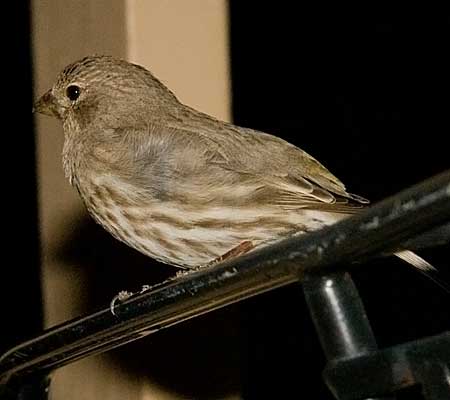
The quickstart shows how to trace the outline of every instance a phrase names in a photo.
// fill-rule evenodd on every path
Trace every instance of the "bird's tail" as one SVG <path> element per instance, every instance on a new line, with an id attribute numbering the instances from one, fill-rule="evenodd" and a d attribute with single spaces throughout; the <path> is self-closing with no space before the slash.
<path id="1" fill-rule="evenodd" d="M 425 260 L 413 252 L 408 250 L 404 250 L 395 253 L 395 257 L 396 256 L 414 267 L 420 272 L 426 276 L 442 288 L 447 292 L 450 293 L 450 289 L 449 285 L 437 276 L 438 270 Z"/>
<path id="2" fill-rule="evenodd" d="M 432 265 L 422 258 L 413 252 L 408 250 L 406 250 L 395 253 L 396 256 L 406 262 L 413 266 L 419 270 L 426 273 L 430 271 L 437 272 L 436 268 L 432 266 Z"/>

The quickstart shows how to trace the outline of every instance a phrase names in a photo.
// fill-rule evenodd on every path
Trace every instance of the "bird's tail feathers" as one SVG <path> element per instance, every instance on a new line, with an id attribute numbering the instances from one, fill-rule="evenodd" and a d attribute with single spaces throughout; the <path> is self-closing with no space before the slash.
<path id="1" fill-rule="evenodd" d="M 413 252 L 408 250 L 406 250 L 395 253 L 396 256 L 414 267 L 421 273 L 434 282 L 448 293 L 450 293 L 450 286 L 445 282 L 437 276 L 438 270 L 434 267 L 428 262 Z"/>
<path id="2" fill-rule="evenodd" d="M 432 266 L 432 265 L 422 258 L 413 252 L 408 250 L 398 252 L 394 254 L 401 259 L 413 266 L 419 270 L 424 272 L 431 271 L 437 272 L 436 268 Z"/>

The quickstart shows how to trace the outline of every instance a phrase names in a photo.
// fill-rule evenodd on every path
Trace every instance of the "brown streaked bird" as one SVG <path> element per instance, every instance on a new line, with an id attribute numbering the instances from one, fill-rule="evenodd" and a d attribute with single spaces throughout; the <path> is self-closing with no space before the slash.
<path id="1" fill-rule="evenodd" d="M 63 164 L 65 173 L 71 184 L 75 186 L 92 217 L 115 237 L 141 252 L 161 262 L 188 269 L 209 264 L 238 255 L 288 236 L 315 230 L 356 212 L 369 201 L 348 192 L 343 183 L 306 152 L 275 136 L 223 122 L 180 103 L 173 93 L 143 67 L 107 56 L 90 56 L 70 64 L 60 74 L 53 87 L 36 102 L 35 111 L 56 117 L 62 121 L 64 132 Z M 433 267 L 410 251 L 403 251 L 395 254 L 421 270 L 429 270 Z"/>

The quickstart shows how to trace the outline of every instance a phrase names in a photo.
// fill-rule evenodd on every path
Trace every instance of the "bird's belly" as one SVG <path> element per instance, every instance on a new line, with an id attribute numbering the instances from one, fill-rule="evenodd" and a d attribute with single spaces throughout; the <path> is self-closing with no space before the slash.
<path id="1" fill-rule="evenodd" d="M 144 201 L 134 198 L 125 199 L 123 193 L 114 192 L 111 188 L 98 186 L 83 198 L 90 213 L 99 223 L 116 238 L 144 254 L 164 263 L 186 268 L 191 268 L 204 265 L 228 252 L 244 241 L 251 241 L 256 246 L 276 240 L 294 233 L 312 230 L 324 224 L 315 215 L 310 216 L 306 213 L 295 213 L 277 212 L 272 208 L 249 208 L 202 206 L 192 206 L 171 201 L 156 201 L 151 199 Z M 310 224 L 315 221 L 316 227 Z"/>
<path id="2" fill-rule="evenodd" d="M 127 208 L 109 207 L 100 211 L 91 207 L 89 210 L 93 217 L 108 231 L 116 238 L 137 250 L 159 261 L 180 267 L 191 268 L 206 264 L 219 257 L 246 240 L 252 240 L 257 244 L 265 241 L 276 235 L 274 230 L 269 230 L 255 224 L 250 228 L 251 222 L 247 220 L 240 223 L 231 221 L 226 218 L 206 218 L 187 214 L 186 212 L 179 214 L 174 211 L 167 213 L 155 208 Z"/>
<path id="3" fill-rule="evenodd" d="M 100 224 L 117 239 L 121 241 L 140 252 L 163 263 L 181 267 L 194 267 L 205 264 L 215 258 L 214 249 L 203 243 L 192 235 L 187 234 L 193 229 L 175 226 L 168 221 L 160 222 L 155 222 L 152 217 L 153 210 L 144 208 L 137 210 L 110 209 L 105 212 L 99 212 L 96 210 L 89 210 L 94 219 Z"/>
<path id="4" fill-rule="evenodd" d="M 265 241 L 274 233 L 255 226 L 249 230 L 249 222 L 241 226 L 226 219 L 206 218 L 184 212 L 180 213 L 173 210 L 168 212 L 167 208 L 133 207 L 126 208 L 110 207 L 102 210 L 91 208 L 89 210 L 94 219 L 116 238 L 144 254 L 164 263 L 186 268 L 192 268 L 204 265 L 219 257 L 246 240 L 252 239 L 256 244 Z"/>

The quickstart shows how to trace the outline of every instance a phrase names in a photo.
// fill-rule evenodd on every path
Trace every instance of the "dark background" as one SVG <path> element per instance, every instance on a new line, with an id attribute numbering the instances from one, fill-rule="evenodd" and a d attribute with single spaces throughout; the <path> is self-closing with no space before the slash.
<path id="1" fill-rule="evenodd" d="M 37 212 L 35 146 L 35 140 L 33 132 L 31 62 L 30 37 L 30 14 L 27 0 L 5 4 L 3 11 L 2 36 L 2 60 L 0 64 L 2 80 L 2 112 L 3 122 L 1 130 L 2 142 L 0 162 L 2 174 L 1 204 L 2 232 L 1 238 L 2 254 L 0 302 L 2 309 L 0 336 L 0 353 L 5 349 L 39 331 L 42 326 L 42 315 L 40 299 L 39 256 Z"/>
<path id="2" fill-rule="evenodd" d="M 344 7 L 339 2 L 339 8 L 300 6 L 298 2 L 259 2 L 257 8 L 248 2 L 231 1 L 231 42 L 234 121 L 239 125 L 247 126 L 278 135 L 302 148 L 321 161 L 345 183 L 350 191 L 376 201 L 430 176 L 449 168 L 448 140 L 449 128 L 449 70 L 448 51 L 450 35 L 450 15 L 446 9 L 401 8 L 373 6 L 367 9 Z M 301 397 L 301 393 L 311 393 L 310 398 L 325 399 L 333 398 L 322 383 L 320 374 L 325 362 L 299 287 L 294 286 L 263 295 L 244 303 L 247 359 L 245 386 L 246 399 Z M 391 259 L 368 263 L 367 268 L 360 268 L 353 274 L 380 346 L 386 346 L 441 332 L 449 328 L 449 294 L 401 262 Z M 441 249 L 420 253 L 440 269 L 448 283 L 448 249 Z M 402 392 L 402 398 L 420 398 L 418 389 Z"/>
<path id="3" fill-rule="evenodd" d="M 446 9 L 416 8 L 399 9 L 374 7 L 370 9 L 312 7 L 281 3 L 230 1 L 233 120 L 238 124 L 278 135 L 301 147 L 320 160 L 347 184 L 350 191 L 376 201 L 430 176 L 449 168 L 447 137 L 449 130 L 449 61 L 450 15 Z M 292 285 L 172 328 L 111 353 L 112 360 L 133 366 L 146 361 L 141 349 L 145 347 L 152 357 L 151 367 L 144 369 L 155 379 L 192 398 L 215 398 L 239 386 L 243 386 L 245 399 L 302 397 L 302 393 L 313 393 L 312 398 L 329 399 L 333 398 L 322 382 L 321 374 L 325 361 L 305 305 L 300 285 Z M 0 351 L 41 330 L 41 314 L 34 144 L 31 109 L 32 97 L 28 4 L 24 1 L 4 4 L 5 12 L 14 25 L 7 35 L 2 63 L 4 114 L 2 172 L 3 245 L 4 253 L 1 280 L 2 325 Z M 371 262 L 353 273 L 378 341 L 382 347 L 439 333 L 449 328 L 449 295 L 400 261 L 383 259 Z M 85 253 L 86 263 L 99 264 L 93 270 L 91 303 L 86 312 L 92 311 L 94 306 L 104 306 L 111 295 L 129 285 L 118 271 L 125 262 L 134 262 L 147 270 L 149 261 L 124 248 L 90 221 L 78 230 L 77 253 Z M 441 270 L 443 279 L 449 282 L 448 249 L 440 248 L 420 253 Z M 107 273 L 112 280 L 108 293 L 97 290 Z M 411 389 L 402 393 L 400 398 L 419 399 L 419 390 Z M 94 256 L 88 245 L 93 236 L 100 247 Z M 179 356 L 176 365 L 168 361 L 175 352 Z M 109 273 L 113 261 L 116 273 Z"/>

